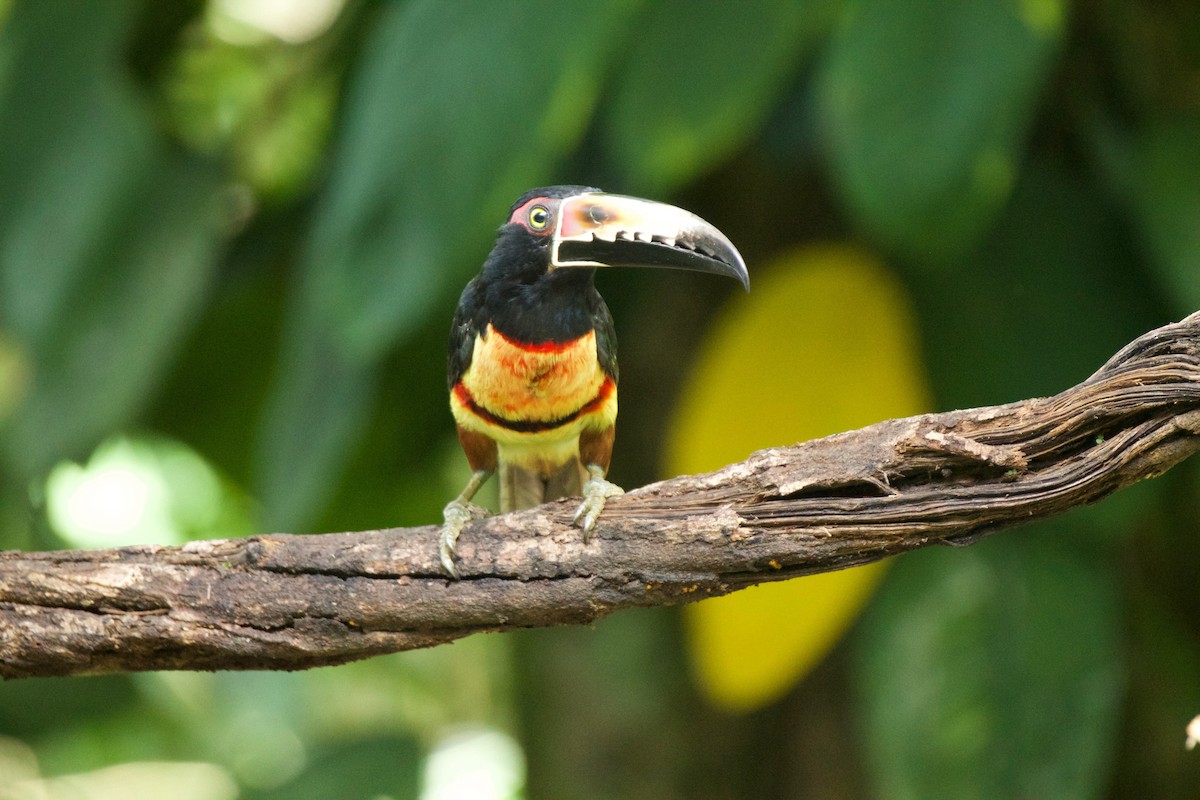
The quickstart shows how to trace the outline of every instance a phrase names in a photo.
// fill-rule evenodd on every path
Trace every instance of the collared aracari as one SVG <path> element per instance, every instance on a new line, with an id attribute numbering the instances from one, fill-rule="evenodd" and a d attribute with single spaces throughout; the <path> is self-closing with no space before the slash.
<path id="1" fill-rule="evenodd" d="M 583 495 L 574 519 L 587 540 L 607 499 L 623 491 L 605 479 L 614 442 L 618 372 L 612 315 L 594 286 L 595 268 L 614 266 L 678 268 L 733 276 L 748 289 L 748 273 L 739 252 L 720 231 L 693 214 L 675 207 L 580 186 L 556 186 L 530 190 L 515 202 L 479 275 L 468 283 L 456 308 L 448 344 L 448 388 L 459 439 L 473 473 L 462 493 L 446 506 L 438 553 L 447 574 L 458 578 L 456 541 L 467 521 L 487 514 L 469 501 L 491 474 L 499 472 L 501 511 L 532 507 L 554 498 Z"/>

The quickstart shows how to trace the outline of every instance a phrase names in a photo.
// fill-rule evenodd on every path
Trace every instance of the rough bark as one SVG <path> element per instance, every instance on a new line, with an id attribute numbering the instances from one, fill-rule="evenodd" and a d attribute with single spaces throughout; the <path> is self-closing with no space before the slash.
<path id="1" fill-rule="evenodd" d="M 1160 474 L 1200 447 L 1200 313 L 1153 331 L 1126 346 L 1088 380 L 1053 397 L 889 421 L 799 445 L 767 449 L 716 472 L 659 482 L 611 500 L 589 545 L 569 523 L 575 504 L 566 500 L 472 524 L 460 539 L 462 581 L 447 580 L 438 569 L 437 526 L 306 536 L 280 534 L 197 542 L 180 547 L 143 546 L 108 550 L 0 554 L 0 675 L 4 678 L 167 669 L 301 669 L 438 644 L 477 632 L 589 622 L 621 608 L 682 603 L 763 582 L 856 565 L 931 544 L 966 544 L 987 533 L 1098 500 L 1121 487 Z"/>

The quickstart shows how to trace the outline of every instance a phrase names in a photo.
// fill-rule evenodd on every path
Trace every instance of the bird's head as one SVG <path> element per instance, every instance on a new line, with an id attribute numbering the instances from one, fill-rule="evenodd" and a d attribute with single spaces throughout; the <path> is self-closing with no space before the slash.
<path id="1" fill-rule="evenodd" d="M 713 273 L 735 278 L 748 290 L 748 274 L 743 259 L 734 246 L 719 230 L 692 213 L 670 205 L 627 196 L 606 194 L 595 188 L 580 186 L 556 186 L 535 189 L 525 193 L 512 207 L 507 223 L 501 227 L 491 266 L 511 279 L 534 281 L 561 271 L 619 266 L 673 268 Z"/>

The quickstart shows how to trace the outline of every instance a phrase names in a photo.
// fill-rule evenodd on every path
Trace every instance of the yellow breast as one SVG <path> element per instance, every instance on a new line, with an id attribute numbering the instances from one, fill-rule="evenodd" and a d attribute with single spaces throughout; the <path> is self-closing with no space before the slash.
<path id="1" fill-rule="evenodd" d="M 597 395 L 606 378 L 598 363 L 594 331 L 570 342 L 529 345 L 510 340 L 489 325 L 484 335 L 476 338 L 471 365 L 460 381 L 478 404 L 493 414 L 509 421 L 544 421 L 562 418 L 580 409 Z"/>
<path id="2" fill-rule="evenodd" d="M 579 434 L 587 428 L 602 429 L 614 424 L 617 411 L 616 386 L 598 365 L 595 332 L 590 332 L 570 342 L 527 344 L 510 339 L 490 326 L 476 339 L 471 363 L 451 393 L 451 409 L 460 427 L 487 434 L 503 446 L 531 447 L 537 450 L 549 447 L 576 447 Z"/>

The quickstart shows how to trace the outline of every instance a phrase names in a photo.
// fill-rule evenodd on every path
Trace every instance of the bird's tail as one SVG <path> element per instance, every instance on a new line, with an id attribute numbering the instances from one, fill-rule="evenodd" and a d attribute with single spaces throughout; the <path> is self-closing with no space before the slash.
<path id="1" fill-rule="evenodd" d="M 548 475 L 522 466 L 501 463 L 499 470 L 499 501 L 502 512 L 535 507 L 545 502 L 563 497 L 580 496 L 584 482 L 588 476 L 579 459 L 572 459 Z"/>

